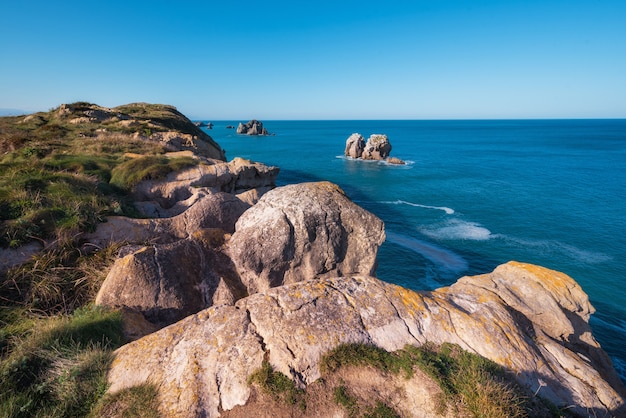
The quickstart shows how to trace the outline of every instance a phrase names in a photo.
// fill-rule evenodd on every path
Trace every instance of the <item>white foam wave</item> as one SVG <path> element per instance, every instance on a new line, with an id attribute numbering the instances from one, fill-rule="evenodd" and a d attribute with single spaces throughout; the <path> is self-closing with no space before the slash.
<path id="1" fill-rule="evenodd" d="M 415 161 L 411 160 L 404 160 L 404 164 L 392 164 L 385 160 L 367 160 L 359 158 L 354 158 L 349 156 L 341 155 L 336 155 L 335 158 L 344 160 L 349 161 L 356 161 L 361 162 L 367 164 L 372 164 L 385 165 L 393 167 L 402 168 L 409 168 L 415 164 Z"/>
<path id="2" fill-rule="evenodd" d="M 455 213 L 454 209 L 446 207 L 426 205 L 414 203 L 402 200 L 397 200 L 393 201 L 383 201 L 379 203 L 386 204 L 392 204 L 399 205 L 401 204 L 416 207 L 431 209 L 439 210 L 443 211 L 447 214 L 453 214 Z"/>
<path id="3" fill-rule="evenodd" d="M 467 261 L 457 254 L 451 251 L 423 241 L 410 237 L 388 231 L 386 233 L 388 241 L 418 253 L 438 266 L 451 271 L 457 273 L 467 270 L 468 266 Z"/>
<path id="4" fill-rule="evenodd" d="M 611 261 L 612 257 L 603 253 L 586 250 L 581 249 L 575 246 L 554 240 L 535 240 L 506 236 L 501 236 L 516 245 L 521 245 L 530 248 L 537 248 L 544 252 L 555 253 L 565 256 L 574 260 L 589 264 L 596 264 Z"/>
<path id="5" fill-rule="evenodd" d="M 434 239 L 454 240 L 475 240 L 477 241 L 488 240 L 495 237 L 490 230 L 475 222 L 463 221 L 459 219 L 455 219 L 444 222 L 446 223 L 432 226 L 424 226 L 419 229 L 422 233 Z"/>

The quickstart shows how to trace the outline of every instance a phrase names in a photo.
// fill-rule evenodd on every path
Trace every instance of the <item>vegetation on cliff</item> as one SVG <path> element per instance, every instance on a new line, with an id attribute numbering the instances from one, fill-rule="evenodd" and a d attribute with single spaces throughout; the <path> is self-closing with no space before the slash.
<path id="1" fill-rule="evenodd" d="M 306 390 L 297 389 L 295 383 L 281 373 L 273 370 L 269 362 L 264 361 L 262 368 L 253 374 L 249 381 L 274 400 L 277 410 L 300 410 L 296 414 L 307 415 L 307 398 L 316 408 L 320 408 L 319 393 L 322 385 L 327 403 L 333 402 L 342 407 L 348 417 L 397 417 L 401 415 L 383 394 L 363 391 L 363 387 L 353 388 L 343 380 L 337 372 L 343 368 L 371 368 L 382 374 L 384 379 L 390 381 L 390 376 L 401 375 L 406 379 L 412 378 L 418 369 L 437 383 L 439 392 L 436 400 L 438 413 L 442 416 L 466 416 L 490 418 L 510 417 L 541 417 L 560 416 L 559 412 L 535 398 L 527 396 L 510 375 L 500 366 L 480 356 L 464 351 L 457 345 L 446 343 L 440 346 L 428 344 L 421 347 L 407 346 L 401 350 L 390 352 L 372 345 L 360 344 L 342 344 L 324 355 L 320 363 L 322 377 L 319 384 L 310 385 Z"/>
<path id="2" fill-rule="evenodd" d="M 0 248 L 18 248 L 30 242 L 39 242 L 44 249 L 27 262 L 0 273 L 0 415 L 8 417 L 35 416 L 87 416 L 106 389 L 106 374 L 112 351 L 124 342 L 120 312 L 93 307 L 92 303 L 119 246 L 84 249 L 76 238 L 83 232 L 92 230 L 109 215 L 137 215 L 128 194 L 134 184 L 144 179 L 158 178 L 197 162 L 190 157 L 166 158 L 165 153 L 179 149 L 158 134 L 173 131 L 207 142 L 223 155 L 223 150 L 174 108 L 166 105 L 132 104 L 109 109 L 88 103 L 78 102 L 28 116 L 0 118 Z"/>
<path id="3" fill-rule="evenodd" d="M 166 159 L 163 155 L 168 151 L 180 150 L 164 139 L 162 133 L 174 131 L 197 138 L 196 142 L 209 142 L 217 151 L 222 149 L 173 107 L 162 105 L 134 104 L 109 109 L 83 102 L 60 106 L 56 109 L 23 117 L 0 117 L 0 221 L 0 247 L 17 247 L 31 240 L 69 242 L 76 233 L 94 228 L 105 216 L 114 214 L 132 216 L 136 214 L 127 197 L 128 188 L 142 179 L 162 177 L 169 172 L 194 163 L 190 158 Z"/>

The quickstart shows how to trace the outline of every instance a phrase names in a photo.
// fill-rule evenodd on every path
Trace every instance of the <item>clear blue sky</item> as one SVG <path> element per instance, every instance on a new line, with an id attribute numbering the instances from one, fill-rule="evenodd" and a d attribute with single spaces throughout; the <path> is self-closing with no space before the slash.
<path id="1" fill-rule="evenodd" d="M 387 1 L 371 2 L 344 0 L 307 2 L 285 1 L 71 1 L 11 1 L 0 5 L 0 108 L 47 110 L 62 103 L 85 100 L 109 107 L 136 101 L 172 104 L 191 118 L 220 119 L 380 119 L 503 118 L 577 118 L 626 117 L 626 0 L 424 1 Z"/>

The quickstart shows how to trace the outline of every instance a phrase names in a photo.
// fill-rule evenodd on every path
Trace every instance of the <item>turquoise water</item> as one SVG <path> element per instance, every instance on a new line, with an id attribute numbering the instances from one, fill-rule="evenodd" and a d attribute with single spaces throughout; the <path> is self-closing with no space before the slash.
<path id="1" fill-rule="evenodd" d="M 595 336 L 611 357 L 622 378 L 626 378 L 626 227 L 626 120 L 514 120 L 510 121 L 267 121 L 263 124 L 276 136 L 260 137 L 239 136 L 225 126 L 239 122 L 212 122 L 216 125 L 207 132 L 225 148 L 229 159 L 238 156 L 281 167 L 278 185 L 306 181 L 329 180 L 341 186 L 352 199 L 384 220 L 388 239 L 380 249 L 377 275 L 381 279 L 417 290 L 428 290 L 453 283 L 458 277 L 489 272 L 498 265 L 511 260 L 533 263 L 564 272 L 573 277 L 589 295 L 597 311 L 590 320 Z M 391 154 L 408 162 L 406 167 L 346 159 L 342 156 L 346 140 L 352 132 L 359 132 L 366 138 L 373 133 L 387 133 L 393 148 Z"/>

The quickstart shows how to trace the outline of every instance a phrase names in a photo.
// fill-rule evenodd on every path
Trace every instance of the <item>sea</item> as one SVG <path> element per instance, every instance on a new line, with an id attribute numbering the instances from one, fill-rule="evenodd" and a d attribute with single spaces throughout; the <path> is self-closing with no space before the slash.
<path id="1" fill-rule="evenodd" d="M 380 279 L 415 290 L 429 290 L 452 284 L 460 277 L 490 272 L 497 266 L 512 260 L 536 264 L 566 273 L 579 283 L 596 309 L 590 320 L 595 337 L 611 358 L 622 380 L 626 381 L 626 119 L 585 120 L 393 120 L 263 121 L 271 136 L 237 135 L 234 128 L 241 121 L 211 121 L 214 127 L 204 130 L 224 148 L 228 159 L 239 157 L 281 167 L 276 185 L 325 180 L 338 184 L 354 202 L 380 217 L 385 223 L 387 239 L 379 250 L 377 275 Z M 405 161 L 407 165 L 391 165 L 384 162 L 356 160 L 343 156 L 346 140 L 353 133 L 360 133 L 366 139 L 372 134 L 386 134 L 392 146 L 391 155 Z"/>

